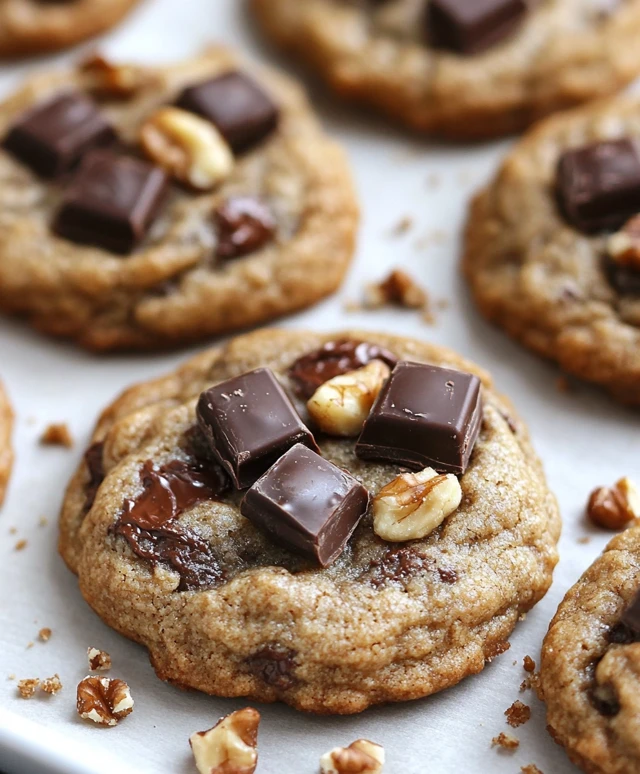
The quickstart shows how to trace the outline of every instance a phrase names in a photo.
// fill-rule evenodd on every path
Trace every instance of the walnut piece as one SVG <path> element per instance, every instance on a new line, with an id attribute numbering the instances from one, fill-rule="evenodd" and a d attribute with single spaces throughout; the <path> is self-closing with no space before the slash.
<path id="1" fill-rule="evenodd" d="M 607 244 L 607 249 L 609 256 L 616 264 L 632 269 L 640 270 L 640 216 L 635 216 L 625 224 L 621 230 L 609 237 Z"/>
<path id="2" fill-rule="evenodd" d="M 343 437 L 352 437 L 359 434 L 375 400 L 390 372 L 390 367 L 380 360 L 373 360 L 365 366 L 330 379 L 318 388 L 307 403 L 309 414 L 320 430 L 328 434 Z"/>
<path id="3" fill-rule="evenodd" d="M 105 651 L 90 646 L 87 650 L 87 655 L 90 671 L 108 671 L 112 666 L 112 661 L 110 655 Z"/>
<path id="4" fill-rule="evenodd" d="M 406 272 L 400 269 L 393 269 L 385 279 L 378 283 L 372 283 L 366 286 L 364 297 L 364 308 L 369 309 L 376 309 L 388 305 L 396 305 L 411 309 L 422 309 L 427 305 L 428 296 L 425 290 Z"/>
<path id="5" fill-rule="evenodd" d="M 640 494 L 634 483 L 629 478 L 623 477 L 612 487 L 601 487 L 594 490 L 590 496 L 587 508 L 587 515 L 596 525 L 609 529 L 620 529 L 626 527 L 632 520 L 640 518 Z"/>
<path id="6" fill-rule="evenodd" d="M 326 753 L 320 759 L 321 774 L 378 774 L 382 771 L 385 760 L 385 752 L 382 746 L 365 739 L 358 739 L 346 748 L 337 747 Z"/>
<path id="7" fill-rule="evenodd" d="M 50 695 L 54 695 L 61 691 L 63 687 L 58 674 L 54 674 L 52 677 L 43 679 L 40 686 L 42 691 Z"/>
<path id="8" fill-rule="evenodd" d="M 66 424 L 64 423 L 51 423 L 44 431 L 40 437 L 40 445 L 55 445 L 62 446 L 66 448 L 73 448 L 73 438 Z"/>
<path id="9" fill-rule="evenodd" d="M 234 158 L 230 147 L 215 126 L 208 121 L 192 113 L 173 107 L 164 107 L 159 109 L 146 120 L 140 130 L 140 140 L 143 150 L 149 158 L 167 170 L 179 181 L 198 191 L 209 191 L 228 177 L 234 166 Z"/>
<path id="10" fill-rule="evenodd" d="M 144 87 L 150 85 L 153 79 L 143 68 L 130 65 L 115 64 L 109 61 L 105 57 L 96 54 L 88 58 L 80 64 L 80 72 L 84 77 L 86 89 L 99 97 L 118 99 L 128 99 Z"/>
<path id="11" fill-rule="evenodd" d="M 88 676 L 79 683 L 77 689 L 77 712 L 83 719 L 90 720 L 97 724 L 108 726 L 115 726 L 122 719 L 132 712 L 134 703 L 127 683 L 119 679 L 103 677 Z"/>
<path id="12" fill-rule="evenodd" d="M 519 740 L 515 737 L 507 733 L 501 732 L 492 739 L 491 747 L 498 746 L 509 751 L 515 751 L 519 746 Z"/>
<path id="13" fill-rule="evenodd" d="M 257 710 L 248 707 L 227 715 L 208 731 L 194 733 L 189 739 L 199 774 L 253 774 L 258 762 L 257 740 L 260 715 Z"/>
<path id="14" fill-rule="evenodd" d="M 36 678 L 31 678 L 29 679 L 23 679 L 18 682 L 17 689 L 22 699 L 29 699 L 33 697 L 40 683 L 40 680 Z"/>
<path id="15" fill-rule="evenodd" d="M 374 530 L 377 535 L 387 541 L 399 542 L 423 538 L 435 529 L 452 513 L 458 508 L 462 499 L 462 491 L 458 480 L 453 474 L 439 475 L 431 468 L 427 468 L 417 473 L 403 473 L 388 484 L 373 498 L 372 507 Z"/>

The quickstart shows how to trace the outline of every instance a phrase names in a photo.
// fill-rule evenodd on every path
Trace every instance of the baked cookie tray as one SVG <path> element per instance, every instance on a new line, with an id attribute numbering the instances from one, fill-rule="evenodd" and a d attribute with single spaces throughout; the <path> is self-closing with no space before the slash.
<path id="1" fill-rule="evenodd" d="M 520 694 L 525 654 L 536 660 L 547 625 L 566 591 L 602 549 L 611 535 L 588 525 L 582 511 L 590 490 L 624 476 L 640 477 L 637 453 L 637 415 L 610 402 L 603 394 L 579 384 L 572 392 L 559 389 L 557 369 L 524 351 L 478 317 L 458 272 L 459 237 L 468 198 L 493 172 L 508 143 L 455 148 L 410 139 L 377 120 L 367 120 L 319 93 L 314 100 L 328 129 L 348 147 L 364 213 L 359 249 L 347 283 L 337 296 L 280 324 L 287 327 L 326 330 L 357 327 L 422 338 L 453 348 L 493 373 L 498 388 L 510 396 L 528 425 L 565 519 L 552 591 L 517 625 L 508 651 L 495 659 L 483 672 L 438 695 L 410 703 L 379 707 L 351 717 L 309 716 L 282 705 L 260 705 L 259 772 L 313 774 L 324 751 L 364 736 L 385 746 L 389 774 L 486 771 L 511 773 L 532 762 L 545 774 L 577 771 L 545 731 L 544 709 L 530 690 Z M 98 357 L 34 333 L 18 320 L 0 320 L 0 373 L 18 414 L 14 436 L 17 460 L 6 503 L 0 511 L 0 770 L 6 774 L 143 774 L 195 772 L 187 737 L 248 703 L 185 692 L 158 680 L 143 649 L 107 628 L 83 601 L 76 581 L 57 553 L 57 517 L 64 487 L 79 462 L 98 412 L 127 385 L 167 372 L 197 349 L 172 354 Z M 121 28 L 103 40 L 103 49 L 114 57 L 161 61 L 190 56 L 211 40 L 232 44 L 257 57 L 275 58 L 258 44 L 238 0 L 189 0 L 188 5 L 169 0 L 151 0 L 140 7 Z M 75 712 L 75 685 L 87 673 L 86 650 L 90 644 L 110 652 L 115 666 L 110 674 L 128 680 L 135 702 L 134 713 L 115 729 L 100 729 L 80 720 Z M 381 278 L 395 266 L 402 266 L 430 291 L 436 324 L 427 324 L 419 312 L 407 310 L 346 311 L 346 303 L 360 298 L 366 282 Z M 59 695 L 20 699 L 16 680 L 59 674 L 64 687 Z M 0 68 L 0 88 L 7 94 L 28 70 L 60 65 L 72 55 Z M 51 422 L 66 422 L 76 442 L 71 450 L 39 445 L 39 436 Z M 504 712 L 517 699 L 532 707 L 531 721 L 515 730 L 508 727 Z M 521 745 L 514 753 L 491 747 L 491 740 L 502 731 L 516 735 Z M 42 627 L 51 627 L 52 637 L 45 644 L 37 636 Z M 22 551 L 14 549 L 20 539 L 28 542 Z"/>

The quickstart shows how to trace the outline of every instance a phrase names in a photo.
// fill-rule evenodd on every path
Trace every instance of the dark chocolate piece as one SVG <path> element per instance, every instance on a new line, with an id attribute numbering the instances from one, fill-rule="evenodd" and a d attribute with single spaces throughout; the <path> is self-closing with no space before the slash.
<path id="1" fill-rule="evenodd" d="M 84 509 L 86 513 L 91 509 L 100 486 L 105 477 L 103 458 L 104 442 L 94 442 L 86 451 L 84 455 L 85 462 L 89 475 L 89 479 L 85 487 L 85 502 Z"/>
<path id="2" fill-rule="evenodd" d="M 220 76 L 186 88 L 181 93 L 176 103 L 178 107 L 195 113 L 211 121 L 218 129 L 230 145 L 234 152 L 239 153 L 247 150 L 267 137 L 277 127 L 279 115 L 278 110 L 270 98 L 256 82 L 241 72 L 233 71 Z"/>
<path id="3" fill-rule="evenodd" d="M 321 385 L 330 379 L 366 365 L 374 359 L 383 360 L 391 369 L 398 363 L 397 358 L 392 352 L 372 343 L 350 340 L 330 341 L 318 349 L 296 360 L 289 370 L 289 376 L 293 383 L 297 394 L 306 399 L 310 398 Z"/>
<path id="4" fill-rule="evenodd" d="M 316 560 L 323 567 L 330 565 L 343 551 L 350 537 L 367 510 L 369 497 L 366 489 L 349 474 L 301 444 L 297 444 L 283 456 L 248 490 L 241 504 L 241 513 L 283 546 Z"/>
<path id="5" fill-rule="evenodd" d="M 638 591 L 632 601 L 624 611 L 621 618 L 621 622 L 636 640 L 640 640 L 640 591 Z"/>
<path id="6" fill-rule="evenodd" d="M 528 0 L 430 0 L 427 7 L 427 21 L 429 42 L 435 47 L 447 49 L 464 54 L 474 54 L 484 51 L 508 36 L 521 24 L 528 10 Z"/>
<path id="7" fill-rule="evenodd" d="M 363 459 L 388 461 L 415 469 L 422 469 L 429 466 L 442 473 L 464 474 L 479 432 L 482 418 L 481 384 L 479 378 L 470 374 L 429 365 L 410 362 L 399 362 L 379 394 L 366 421 L 356 447 L 356 454 Z"/>
<path id="8" fill-rule="evenodd" d="M 115 133 L 92 100 L 81 92 L 65 92 L 28 112 L 10 129 L 3 143 L 4 148 L 39 175 L 49 178 L 58 176 L 72 169 L 84 154 L 92 148 L 111 143 L 115 138 Z"/>
<path id="9" fill-rule="evenodd" d="M 557 171 L 557 194 L 560 207 L 566 219 L 578 229 L 586 233 L 615 230 L 640 211 L 640 147 L 635 139 L 624 139 L 602 142 L 567 151 L 559 159 Z"/>
<path id="10" fill-rule="evenodd" d="M 317 446 L 312 434 L 303 423 L 289 399 L 271 371 L 265 368 L 260 368 L 217 385 L 202 393 L 197 406 L 197 414 L 199 425 L 220 462 L 229 473 L 239 489 L 251 486 L 273 463 L 295 444 L 301 443 L 317 451 Z"/>
<path id="11" fill-rule="evenodd" d="M 141 472 L 143 491 L 136 499 L 127 501 L 112 530 L 114 534 L 124 537 L 135 554 L 139 557 L 154 564 L 166 564 L 180 575 L 179 591 L 212 586 L 222 578 L 222 571 L 207 542 L 175 521 L 180 514 L 201 502 L 216 499 L 229 487 L 228 478 L 217 464 L 210 464 L 206 468 L 198 462 L 186 463 L 177 459 L 157 469 L 150 460 L 145 463 Z"/>
<path id="12" fill-rule="evenodd" d="M 129 254 L 144 237 L 159 211 L 168 187 L 168 176 L 161 168 L 135 158 L 116 154 L 106 150 L 92 152 L 85 157 L 77 174 L 72 181 L 65 195 L 54 224 L 54 229 L 58 235 L 75 242 L 93 245 L 115 253 Z"/>
<path id="13" fill-rule="evenodd" d="M 269 209 L 262 201 L 249 197 L 235 197 L 227 200 L 214 210 L 214 216 L 217 238 L 216 255 L 222 259 L 232 259 L 246 255 L 258 250 L 273 239 L 276 226 L 275 221 Z"/>
<path id="14" fill-rule="evenodd" d="M 250 672 L 267 684 L 282 690 L 286 690 L 292 687 L 296 682 L 294 674 L 296 652 L 276 644 L 265 646 L 250 656 L 246 660 Z"/>
<path id="15" fill-rule="evenodd" d="M 614 289 L 621 295 L 640 295 L 640 271 L 632 266 L 619 263 L 606 256 L 604 267 L 608 280 Z"/>

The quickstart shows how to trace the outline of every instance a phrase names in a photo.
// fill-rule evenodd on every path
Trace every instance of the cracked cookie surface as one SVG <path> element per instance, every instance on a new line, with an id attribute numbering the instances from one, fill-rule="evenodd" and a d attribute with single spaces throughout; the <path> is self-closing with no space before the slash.
<path id="1" fill-rule="evenodd" d="M 60 553 L 77 575 L 84 598 L 109 625 L 147 647 L 160 678 L 217 695 L 248 696 L 261 701 L 284 701 L 299 709 L 322 713 L 353 713 L 377 703 L 418 698 L 453 685 L 466 676 L 481 671 L 486 661 L 505 650 L 517 619 L 543 596 L 551 582 L 560 524 L 558 511 L 524 427 L 508 402 L 495 391 L 487 374 L 446 349 L 405 338 L 356 331 L 334 335 L 268 330 L 234 339 L 228 346 L 205 351 L 168 376 L 131 388 L 104 412 L 97 425 L 89 452 L 69 486 L 61 517 Z M 258 367 L 269 367 L 292 397 L 295 390 L 288 371 L 299 358 L 336 339 L 368 342 L 384 347 L 398 357 L 476 373 L 483 381 L 484 414 L 482 427 L 468 468 L 461 480 L 463 499 L 459 509 L 426 538 L 402 544 L 384 542 L 373 533 L 371 512 L 364 517 L 340 558 L 326 570 L 274 543 L 240 514 L 238 491 L 199 503 L 178 517 L 179 528 L 198 536 L 198 576 L 179 574 L 180 556 L 155 566 L 133 554 L 129 543 L 113 531 L 128 501 L 140 494 L 140 471 L 150 460 L 158 470 L 176 469 L 175 462 L 193 464 L 196 399 L 205 388 Z M 351 473 L 374 495 L 401 470 L 394 464 L 364 462 L 354 455 L 355 440 L 317 436 L 323 456 Z M 294 398 L 304 420 L 305 404 Z"/>
<path id="2" fill-rule="evenodd" d="M 13 463 L 13 455 L 11 439 L 14 415 L 6 392 L 0 381 L 0 505 L 4 499 Z"/>
<path id="3" fill-rule="evenodd" d="M 640 69 L 640 55 L 635 44 L 640 28 L 640 1 L 628 0 L 606 4 L 581 0 L 540 0 L 512 35 L 478 55 L 467 56 L 427 46 L 428 27 L 422 20 L 430 0 L 305 0 L 250 0 L 253 13 L 270 38 L 312 65 L 338 93 L 379 109 L 413 129 L 461 139 L 485 138 L 520 131 L 547 113 L 613 93 L 636 76 Z"/>

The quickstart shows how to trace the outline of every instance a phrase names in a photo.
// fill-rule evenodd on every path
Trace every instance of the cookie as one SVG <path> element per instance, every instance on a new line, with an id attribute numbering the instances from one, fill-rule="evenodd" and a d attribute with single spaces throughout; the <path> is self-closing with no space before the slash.
<path id="1" fill-rule="evenodd" d="M 533 4 L 518 0 L 492 0 L 481 4 L 466 0 L 306 0 L 251 0 L 254 16 L 275 44 L 301 57 L 342 96 L 377 108 L 411 129 L 464 140 L 488 138 L 519 131 L 546 114 L 615 92 L 640 72 L 640 54 L 634 45 L 640 30 L 640 2 L 587 3 L 582 0 L 545 0 Z"/>
<path id="2" fill-rule="evenodd" d="M 560 605 L 543 643 L 541 670 L 541 694 L 546 703 L 548 728 L 554 739 L 565 747 L 572 761 L 590 774 L 633 774 L 640 769 L 640 738 L 637 731 L 640 707 L 640 528 L 634 527 L 615 537 L 602 554 L 569 591 Z"/>
<path id="3" fill-rule="evenodd" d="M 34 78 L 0 107 L 0 222 L 0 309 L 26 317 L 43 332 L 73 339 L 92 350 L 165 348 L 259 323 L 308 306 L 337 289 L 352 257 L 359 212 L 344 152 L 326 137 L 301 91 L 286 78 L 249 65 L 227 50 L 217 48 L 196 59 L 162 69 L 112 64 L 96 57 L 71 72 L 49 73 Z"/>
<path id="4" fill-rule="evenodd" d="M 220 696 L 247 696 L 258 701 L 283 701 L 299 709 L 319 713 L 356 713 L 373 704 L 412 699 L 439 691 L 484 668 L 485 663 L 508 648 L 508 638 L 520 616 L 546 594 L 557 558 L 560 517 L 525 428 L 508 401 L 496 392 L 488 375 L 449 350 L 415 340 L 367 332 L 323 334 L 264 329 L 200 354 L 170 375 L 129 389 L 101 415 L 83 463 L 68 487 L 60 521 L 60 550 L 89 604 L 108 625 L 148 648 L 156 672 L 162 679 Z M 344 411 L 367 421 L 359 449 L 355 427 L 345 428 Z M 370 407 L 376 372 L 387 375 L 377 383 L 378 400 Z M 426 396 L 432 401 L 430 414 L 415 409 Z M 338 389 L 344 400 L 325 400 L 328 388 Z M 418 441 L 405 430 L 412 415 Z M 243 491 L 235 488 L 230 473 L 246 487 Z M 394 531 L 393 542 L 378 536 Z M 459 467 L 463 476 L 444 472 Z M 433 467 L 422 470 L 426 456 Z"/>
<path id="5" fill-rule="evenodd" d="M 632 241 L 633 225 L 626 222 L 640 210 L 640 163 L 635 144 L 640 135 L 637 99 L 608 100 L 553 117 L 532 130 L 508 155 L 496 177 L 473 201 L 467 224 L 463 269 L 482 314 L 531 349 L 555 361 L 566 372 L 604 387 L 617 401 L 640 406 L 640 260 Z"/>
<path id="6" fill-rule="evenodd" d="M 42 53 L 63 49 L 107 30 L 119 22 L 139 0 L 4 0 L 0 8 L 0 57 L 10 57 Z"/>
<path id="7" fill-rule="evenodd" d="M 11 442 L 11 437 L 13 425 L 13 412 L 7 395 L 1 383 L 0 384 L 0 505 L 3 502 L 13 463 L 13 454 Z"/>

